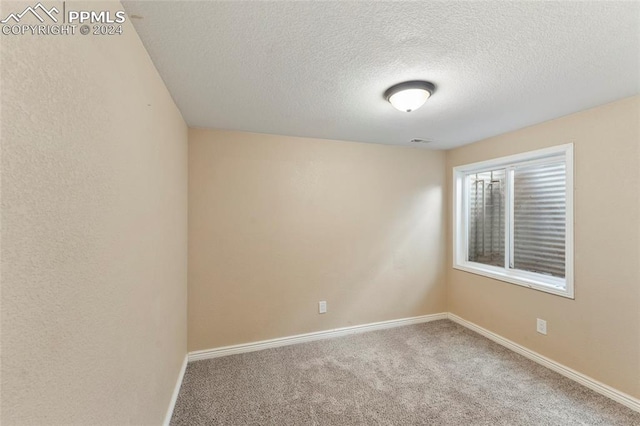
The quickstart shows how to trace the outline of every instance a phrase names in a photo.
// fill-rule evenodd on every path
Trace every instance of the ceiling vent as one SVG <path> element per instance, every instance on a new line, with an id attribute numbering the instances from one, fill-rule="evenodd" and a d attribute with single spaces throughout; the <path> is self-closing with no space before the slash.
<path id="1" fill-rule="evenodd" d="M 417 138 L 415 138 L 410 140 L 410 143 L 419 144 L 427 144 L 433 142 L 430 140 L 423 139 Z"/>

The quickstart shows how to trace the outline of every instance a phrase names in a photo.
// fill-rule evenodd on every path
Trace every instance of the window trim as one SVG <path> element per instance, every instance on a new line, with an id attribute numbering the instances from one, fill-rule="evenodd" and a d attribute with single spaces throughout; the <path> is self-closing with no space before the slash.
<path id="1" fill-rule="evenodd" d="M 453 168 L 453 268 L 475 274 L 569 298 L 575 300 L 574 285 L 574 183 L 573 143 L 557 146 L 459 166 Z M 494 168 L 507 168 L 511 166 L 540 163 L 563 154 L 566 170 L 566 217 L 565 240 L 565 279 L 526 271 L 506 268 L 467 261 L 467 231 L 469 210 L 467 204 L 465 179 L 468 174 Z M 513 227 L 513 213 L 509 207 L 512 203 L 508 202 L 505 214 L 511 220 L 505 220 L 505 227 Z M 510 255 L 512 248 L 505 244 L 505 256 Z M 513 188 L 508 178 L 507 190 L 512 196 Z"/>

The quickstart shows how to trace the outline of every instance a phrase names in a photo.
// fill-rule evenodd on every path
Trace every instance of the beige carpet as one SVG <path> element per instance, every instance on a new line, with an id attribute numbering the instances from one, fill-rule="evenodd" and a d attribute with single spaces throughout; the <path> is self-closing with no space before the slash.
<path id="1" fill-rule="evenodd" d="M 639 414 L 520 356 L 481 336 L 447 320 L 267 350 L 189 363 L 171 423 L 177 425 L 542 425 L 640 425 Z"/>

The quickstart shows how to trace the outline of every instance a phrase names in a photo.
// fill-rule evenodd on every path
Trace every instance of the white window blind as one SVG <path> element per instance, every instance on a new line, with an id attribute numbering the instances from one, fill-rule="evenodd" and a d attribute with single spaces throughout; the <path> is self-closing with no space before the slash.
<path id="1" fill-rule="evenodd" d="M 469 229 L 468 260 L 488 265 L 503 266 L 505 262 L 505 169 L 501 169 L 472 174 L 468 176 L 469 200 Z"/>
<path id="2" fill-rule="evenodd" d="M 566 168 L 563 160 L 552 163 L 514 168 L 513 186 L 514 190 L 514 236 L 513 268 L 565 278 L 566 185 Z"/>

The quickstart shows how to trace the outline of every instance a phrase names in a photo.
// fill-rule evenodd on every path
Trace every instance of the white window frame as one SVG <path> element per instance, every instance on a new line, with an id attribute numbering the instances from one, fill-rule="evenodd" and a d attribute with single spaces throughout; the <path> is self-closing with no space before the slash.
<path id="1" fill-rule="evenodd" d="M 574 300 L 574 234 L 573 230 L 574 218 L 574 208 L 573 197 L 574 189 L 573 144 L 566 144 L 553 147 L 465 165 L 458 166 L 453 168 L 453 222 L 453 268 L 518 285 L 569 298 Z M 468 240 L 467 235 L 469 207 L 465 179 L 470 174 L 497 169 L 505 168 L 507 173 L 511 173 L 512 167 L 517 166 L 547 162 L 563 154 L 566 167 L 566 213 L 565 246 L 565 278 L 556 277 L 520 270 L 489 265 L 468 261 Z M 513 228 L 513 212 L 509 210 L 512 203 L 507 201 L 505 227 L 505 259 L 511 259 L 513 249 L 510 245 Z M 513 188 L 511 188 L 511 179 L 507 179 L 507 197 L 513 198 Z"/>

